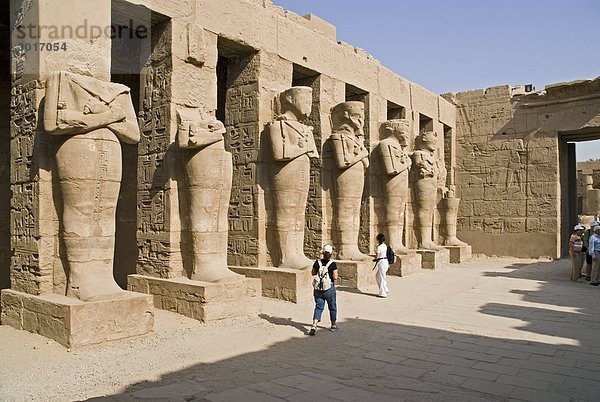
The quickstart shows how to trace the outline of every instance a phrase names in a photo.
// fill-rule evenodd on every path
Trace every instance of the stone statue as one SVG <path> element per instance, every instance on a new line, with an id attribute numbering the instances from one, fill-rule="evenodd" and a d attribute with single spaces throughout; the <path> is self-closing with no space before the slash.
<path id="1" fill-rule="evenodd" d="M 192 270 L 190 279 L 208 282 L 223 282 L 235 280 L 242 277 L 229 270 L 227 264 L 228 212 L 233 172 L 232 155 L 224 149 L 224 137 L 225 129 L 223 123 L 215 119 L 202 120 L 197 111 L 186 109 L 177 110 L 179 118 L 177 137 L 178 147 L 184 150 L 183 161 L 189 199 L 189 228 L 193 257 Z"/>
<path id="2" fill-rule="evenodd" d="M 443 173 L 435 153 L 437 146 L 437 133 L 430 131 L 424 133 L 417 137 L 415 145 L 416 149 L 413 154 L 414 163 L 413 168 L 415 175 L 414 189 L 415 193 L 416 223 L 418 246 L 419 249 L 440 250 L 444 249 L 442 246 L 436 245 L 432 239 L 434 210 L 436 203 L 439 180 Z M 447 189 L 442 186 L 442 191 L 445 196 Z"/>
<path id="3" fill-rule="evenodd" d="M 386 137 L 379 143 L 379 147 L 386 176 L 385 181 L 385 196 L 386 226 L 389 242 L 397 254 L 406 254 L 408 250 L 403 243 L 404 216 L 406 206 L 410 196 L 408 181 L 412 161 L 407 149 L 410 136 L 409 131 L 410 121 L 403 119 L 386 120 L 380 127 L 381 134 Z"/>
<path id="4" fill-rule="evenodd" d="M 443 189 L 446 179 L 446 174 L 448 174 L 448 190 L 441 202 L 441 225 L 444 229 L 442 239 L 442 244 L 445 246 L 467 246 L 467 243 L 463 242 L 457 238 L 457 225 L 458 211 L 461 198 L 455 197 L 456 191 L 454 171 L 454 167 L 450 165 L 450 172 L 447 172 L 445 168 L 442 170 L 444 182 L 441 186 Z"/>
<path id="5" fill-rule="evenodd" d="M 370 258 L 359 251 L 358 240 L 360 225 L 360 212 L 364 181 L 365 170 L 369 164 L 369 153 L 364 144 L 363 126 L 364 122 L 364 103 L 356 101 L 350 101 L 338 104 L 332 108 L 331 113 L 333 132 L 330 138 L 338 171 L 335 178 L 333 207 L 335 227 L 337 228 L 339 245 L 337 258 L 344 260 L 365 260 Z"/>
<path id="6" fill-rule="evenodd" d="M 310 181 L 310 159 L 319 157 L 311 127 L 300 123 L 310 115 L 312 107 L 312 88 L 299 86 L 290 88 L 280 94 L 280 108 L 281 114 L 268 126 L 268 130 L 274 162 L 272 169 L 276 233 L 280 256 L 279 266 L 297 269 L 305 269 L 312 267 L 313 261 L 305 256 L 303 249 L 304 243 L 305 213 Z"/>
<path id="7" fill-rule="evenodd" d="M 447 196 L 442 199 L 442 221 L 441 223 L 445 229 L 442 244 L 445 246 L 466 246 L 468 243 L 463 242 L 457 238 L 457 225 L 458 211 L 460 202 L 460 198 L 454 197 L 455 191 L 451 186 Z"/>
<path id="8" fill-rule="evenodd" d="M 47 79 L 44 112 L 44 128 L 51 135 L 65 135 L 64 140 L 59 142 L 56 154 L 56 169 L 62 201 L 62 222 L 61 229 L 67 263 L 67 286 L 66 295 L 86 301 L 102 300 L 122 291 L 113 278 L 113 265 L 115 238 L 115 215 L 121 180 L 122 166 L 120 141 L 131 144 L 137 143 L 141 137 L 128 87 L 124 85 L 102 81 L 89 77 L 60 71 L 49 74 Z"/>

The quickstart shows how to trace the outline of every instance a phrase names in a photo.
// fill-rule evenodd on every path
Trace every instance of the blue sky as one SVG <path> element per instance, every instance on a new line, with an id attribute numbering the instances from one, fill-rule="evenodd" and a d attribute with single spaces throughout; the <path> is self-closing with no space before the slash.
<path id="1" fill-rule="evenodd" d="M 273 0 L 274 4 L 302 15 L 313 13 L 335 25 L 338 39 L 364 49 L 396 73 L 436 93 L 462 91 L 506 84 L 513 85 L 533 84 L 538 91 L 548 84 L 600 76 L 600 0 L 449 0 Z M 578 160 L 600 157 L 600 145 L 587 143 L 585 147 L 578 147 Z"/>

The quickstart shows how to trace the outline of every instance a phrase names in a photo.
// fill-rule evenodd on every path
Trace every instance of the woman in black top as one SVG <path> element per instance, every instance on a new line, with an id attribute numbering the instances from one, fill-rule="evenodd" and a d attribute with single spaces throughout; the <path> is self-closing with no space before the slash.
<path id="1" fill-rule="evenodd" d="M 315 262 L 312 268 L 312 275 L 317 275 L 322 267 L 327 267 L 328 275 L 331 280 L 331 287 L 325 290 L 314 289 L 314 293 L 315 307 L 313 315 L 313 322 L 309 335 L 315 335 L 317 328 L 317 324 L 320 322 L 322 313 L 324 310 L 325 303 L 326 301 L 330 315 L 331 324 L 330 331 L 335 332 L 338 328 L 336 324 L 337 314 L 336 295 L 335 282 L 338 278 L 337 266 L 335 262 L 330 260 L 333 249 L 331 245 L 328 244 L 323 247 L 323 259 L 315 261 Z"/>

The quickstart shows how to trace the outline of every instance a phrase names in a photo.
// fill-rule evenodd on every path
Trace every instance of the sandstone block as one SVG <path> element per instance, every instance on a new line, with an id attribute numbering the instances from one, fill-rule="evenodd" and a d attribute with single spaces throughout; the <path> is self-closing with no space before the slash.
<path id="1" fill-rule="evenodd" d="M 38 296 L 7 289 L 1 291 L 2 312 L 1 323 L 18 329 L 36 333 L 54 340 L 67 347 L 78 347 L 146 334 L 153 330 L 154 320 L 153 302 L 151 296 L 124 291 L 110 299 L 91 302 L 84 302 L 76 299 L 54 294 Z"/>
<path id="2" fill-rule="evenodd" d="M 449 250 L 445 249 L 446 250 L 416 250 L 417 253 L 421 255 L 422 259 L 422 269 L 438 269 L 442 268 L 450 263 L 450 254 Z"/>
<path id="3" fill-rule="evenodd" d="M 370 261 L 340 261 L 336 261 L 336 263 L 338 270 L 339 279 L 337 285 L 363 290 L 372 285 L 376 284 L 375 273 L 373 270 L 374 263 Z"/>
<path id="4" fill-rule="evenodd" d="M 154 307 L 174 312 L 205 322 L 257 313 L 260 305 L 260 282 L 251 278 L 234 279 L 230 282 L 218 283 L 196 281 L 183 277 L 172 279 L 166 279 L 137 275 L 128 275 L 128 288 L 147 292 L 154 295 Z"/>
<path id="5" fill-rule="evenodd" d="M 462 263 L 470 260 L 472 256 L 472 251 L 470 245 L 463 246 L 444 246 L 449 252 L 449 263 Z"/>
<path id="6" fill-rule="evenodd" d="M 396 262 L 390 265 L 388 275 L 400 276 L 401 277 L 420 271 L 422 268 L 422 255 L 415 252 L 410 253 L 405 255 L 396 255 Z"/>
<path id="7" fill-rule="evenodd" d="M 262 268 L 250 267 L 240 267 L 236 266 L 229 269 L 248 278 L 255 278 L 259 279 L 262 290 L 262 296 L 272 298 L 288 301 L 295 303 L 300 303 L 312 300 L 312 276 L 310 270 L 300 270 L 283 268 L 267 267 Z M 253 289 L 256 293 L 259 288 L 254 285 Z"/>

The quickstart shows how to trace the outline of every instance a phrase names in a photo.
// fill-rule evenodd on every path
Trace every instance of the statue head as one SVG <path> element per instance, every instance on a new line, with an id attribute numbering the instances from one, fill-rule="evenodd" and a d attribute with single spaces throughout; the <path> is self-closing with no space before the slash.
<path id="1" fill-rule="evenodd" d="M 353 130 L 356 134 L 361 135 L 363 134 L 364 118 L 364 103 L 357 101 L 349 101 L 347 102 L 343 102 L 336 105 L 331 109 L 331 115 L 333 130 L 338 130 L 345 126 L 347 126 Z"/>
<path id="2" fill-rule="evenodd" d="M 310 115 L 312 108 L 312 88 L 305 86 L 294 86 L 280 93 L 279 97 L 281 112 L 281 114 L 293 114 L 298 121 L 301 121 L 305 119 Z"/>
<path id="3" fill-rule="evenodd" d="M 383 122 L 380 127 L 380 132 L 386 137 L 394 136 L 399 142 L 403 147 L 407 146 L 410 138 L 410 121 L 406 119 L 392 119 Z"/>
<path id="4" fill-rule="evenodd" d="M 416 149 L 423 150 L 431 151 L 432 152 L 436 150 L 437 146 L 437 133 L 433 131 L 427 131 L 416 137 L 415 145 Z"/>

